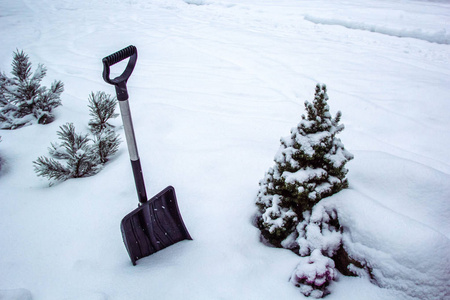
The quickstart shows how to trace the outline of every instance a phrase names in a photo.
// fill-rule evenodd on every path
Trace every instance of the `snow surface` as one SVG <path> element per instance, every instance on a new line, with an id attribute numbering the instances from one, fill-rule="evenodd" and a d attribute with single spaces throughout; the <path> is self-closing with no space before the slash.
<path id="1" fill-rule="evenodd" d="M 3 163 L 0 175 L 0 299 L 303 299 L 303 295 L 288 281 L 300 258 L 289 251 L 267 247 L 260 242 L 258 230 L 251 225 L 258 182 L 272 164 L 281 136 L 286 136 L 304 112 L 303 101 L 312 99 L 316 82 L 327 83 L 331 111 L 342 110 L 342 122 L 346 127 L 339 137 L 356 159 L 348 164 L 350 188 L 326 200 L 337 209 L 341 224 L 345 226 L 343 237 L 347 250 L 366 259 L 384 288 L 371 284 L 368 278 L 338 277 L 326 299 L 450 299 L 450 162 L 448 152 L 450 145 L 449 91 L 450 83 L 450 4 L 446 1 L 394 0 L 317 0 L 257 0 L 119 0 L 92 1 L 46 0 L 0 1 L 0 70 L 9 73 L 13 50 L 23 49 L 35 67 L 41 62 L 48 70 L 42 84 L 47 86 L 55 79 L 64 81 L 63 106 L 55 109 L 56 119 L 52 124 L 30 126 L 13 131 L 1 131 L 0 155 Z M 89 118 L 87 104 L 90 91 L 114 93 L 114 89 L 103 82 L 101 58 L 130 44 L 136 45 L 139 52 L 138 63 L 128 85 L 135 129 L 148 193 L 155 194 L 169 184 L 176 188 L 180 209 L 194 241 L 184 241 L 139 261 L 136 267 L 132 266 L 122 242 L 119 227 L 120 219 L 138 205 L 125 144 L 99 174 L 90 178 L 74 179 L 49 187 L 47 181 L 33 173 L 32 161 L 41 155 L 46 155 L 60 125 L 73 121 L 78 131 L 86 131 Z M 121 72 L 122 64 L 112 71 Z"/>

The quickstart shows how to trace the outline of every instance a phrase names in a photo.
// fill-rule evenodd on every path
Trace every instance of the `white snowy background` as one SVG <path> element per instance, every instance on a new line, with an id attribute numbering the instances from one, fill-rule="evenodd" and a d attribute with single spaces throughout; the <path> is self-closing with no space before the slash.
<path id="1" fill-rule="evenodd" d="M 13 50 L 23 49 L 35 67 L 42 62 L 48 69 L 45 86 L 56 80 L 64 81 L 63 106 L 56 110 L 56 121 L 48 125 L 34 125 L 11 131 L 1 130 L 0 156 L 3 161 L 0 177 L 0 299 L 114 300 L 119 299 L 304 299 L 303 295 L 288 280 L 300 257 L 287 250 L 271 248 L 260 243 L 258 230 L 251 225 L 258 182 L 273 162 L 280 138 L 299 122 L 305 100 L 312 100 L 316 82 L 327 83 L 332 114 L 341 109 L 346 128 L 340 136 L 345 146 L 356 158 L 348 164 L 350 188 L 326 200 L 337 207 L 346 245 L 372 267 L 384 288 L 369 283 L 369 278 L 340 277 L 331 286 L 330 300 L 371 299 L 450 299 L 450 45 L 450 2 L 445 0 L 316 0 L 242 0 L 100 0 L 0 0 L 0 70 L 10 75 Z M 194 240 L 181 242 L 131 265 L 120 234 L 119 221 L 138 204 L 125 143 L 100 174 L 90 178 L 74 179 L 49 187 L 47 180 L 36 176 L 31 162 L 39 156 L 48 154 L 47 147 L 57 140 L 56 132 L 63 123 L 73 122 L 79 132 L 87 132 L 88 96 L 91 91 L 115 92 L 102 78 L 102 58 L 131 44 L 137 46 L 139 54 L 137 65 L 128 85 L 132 112 L 147 190 L 151 197 L 169 184 L 175 187 L 182 216 Z M 113 123 L 121 127 L 119 117 Z M 114 69 L 121 73 L 123 64 Z"/>

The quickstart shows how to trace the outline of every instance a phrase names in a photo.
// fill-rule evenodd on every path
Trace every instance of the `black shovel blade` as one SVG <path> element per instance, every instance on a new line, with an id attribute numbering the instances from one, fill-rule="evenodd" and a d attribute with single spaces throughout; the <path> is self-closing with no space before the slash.
<path id="1" fill-rule="evenodd" d="M 145 203 L 141 205 L 123 218 L 121 224 L 121 228 L 123 239 L 133 265 L 136 265 L 136 261 L 141 258 L 148 256 L 156 252 L 185 239 L 192 240 L 192 239 L 185 226 L 178 207 L 175 191 L 173 187 L 169 186 Z"/>

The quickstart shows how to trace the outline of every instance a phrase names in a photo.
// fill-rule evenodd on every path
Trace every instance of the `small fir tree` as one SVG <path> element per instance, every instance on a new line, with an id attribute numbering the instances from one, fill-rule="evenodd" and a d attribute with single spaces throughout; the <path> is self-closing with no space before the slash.
<path id="1" fill-rule="evenodd" d="M 103 164 L 107 162 L 111 156 L 117 152 L 120 142 L 119 136 L 114 131 L 114 126 L 107 122 L 111 119 L 119 116 L 115 111 L 117 103 L 117 99 L 104 92 L 100 92 L 94 93 L 92 92 L 89 97 L 89 105 L 90 115 L 92 118 L 89 123 L 90 130 L 94 136 L 94 141 L 100 162 Z"/>
<path id="2" fill-rule="evenodd" d="M 306 115 L 302 115 L 302 119 L 297 127 L 291 128 L 291 135 L 281 139 L 281 146 L 275 158 L 275 166 L 269 169 L 264 178 L 260 182 L 260 187 L 256 201 L 258 209 L 256 220 L 257 225 L 266 241 L 278 247 L 283 247 L 282 242 L 290 235 L 296 231 L 296 227 L 303 219 L 303 213 L 311 210 L 313 206 L 323 198 L 336 193 L 348 186 L 346 175 L 348 171 L 345 167 L 346 163 L 353 158 L 336 135 L 344 129 L 344 125 L 339 124 L 342 115 L 339 111 L 333 119 L 329 111 L 328 98 L 325 85 L 317 84 L 313 103 L 305 101 Z"/>
<path id="3" fill-rule="evenodd" d="M 89 104 L 90 113 L 94 118 L 89 122 L 89 127 L 93 136 L 86 134 L 76 134 L 74 126 L 70 123 L 62 126 L 58 133 L 61 143 L 50 143 L 49 152 L 52 158 L 41 156 L 34 162 L 35 170 L 38 176 L 46 177 L 50 180 L 55 180 L 62 181 L 71 178 L 75 178 L 89 176 L 96 174 L 109 159 L 113 155 L 118 151 L 120 142 L 119 135 L 114 132 L 114 127 L 107 122 L 110 118 L 114 118 L 118 116 L 114 112 L 117 101 L 109 95 L 102 92 L 95 93 L 91 93 Z M 67 164 L 63 165 L 59 160 L 65 160 Z"/>
<path id="4" fill-rule="evenodd" d="M 47 69 L 40 63 L 33 74 L 31 70 L 31 64 L 27 55 L 22 51 L 15 51 L 12 64 L 12 72 L 13 78 L 8 78 L 4 73 L 0 73 L 0 129 L 14 129 L 25 125 L 31 123 L 35 120 L 40 124 L 46 124 L 52 122 L 54 118 L 52 110 L 62 104 L 60 97 L 65 88 L 61 81 L 54 81 L 49 88 L 41 86 L 41 81 L 46 76 Z"/>
<path id="5" fill-rule="evenodd" d="M 71 178 L 78 178 L 93 175 L 99 171 L 98 166 L 99 161 L 96 157 L 95 150 L 88 135 L 78 134 L 75 131 L 75 127 L 71 122 L 60 127 L 60 131 L 57 132 L 59 138 L 62 142 L 59 144 L 51 144 L 56 158 L 62 158 L 66 160 L 66 164 L 64 165 L 52 158 L 48 158 L 43 156 L 39 157 L 34 163 L 35 171 L 39 176 L 47 177 L 48 179 L 61 180 L 65 180 Z"/>

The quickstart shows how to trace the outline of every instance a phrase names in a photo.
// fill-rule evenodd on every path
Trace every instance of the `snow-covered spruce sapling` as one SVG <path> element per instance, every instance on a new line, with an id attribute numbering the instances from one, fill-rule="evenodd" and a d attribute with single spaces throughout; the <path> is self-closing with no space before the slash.
<path id="1" fill-rule="evenodd" d="M 72 178 L 76 178 L 94 175 L 99 171 L 99 161 L 96 155 L 95 148 L 87 134 L 79 134 L 75 132 L 75 126 L 71 123 L 62 125 L 57 133 L 61 142 L 60 144 L 52 144 L 52 147 L 50 151 L 55 158 L 49 158 L 42 156 L 32 163 L 34 163 L 34 169 L 38 176 L 47 177 L 50 181 L 51 179 L 60 181 Z M 66 161 L 64 165 L 55 159 L 62 159 Z"/>
<path id="2" fill-rule="evenodd" d="M 341 112 L 338 112 L 334 118 L 330 115 L 326 86 L 317 84 L 313 103 L 305 101 L 306 116 L 302 114 L 302 119 L 298 125 L 291 129 L 291 136 L 281 138 L 281 145 L 274 159 L 275 165 L 269 169 L 265 176 L 260 182 L 260 188 L 255 202 L 258 208 L 256 223 L 266 241 L 274 246 L 283 247 L 282 242 L 296 231 L 297 225 L 303 221 L 303 213 L 311 210 L 313 206 L 325 197 L 333 195 L 348 186 L 346 175 L 348 171 L 344 166 L 354 156 L 347 151 L 340 139 L 335 136 L 345 128 L 340 124 Z"/>
<path id="3" fill-rule="evenodd" d="M 49 88 L 41 86 L 41 82 L 46 75 L 47 69 L 40 63 L 34 72 L 31 71 L 31 64 L 27 55 L 22 51 L 17 51 L 14 53 L 12 65 L 12 78 L 8 78 L 4 73 L 0 73 L 0 129 L 14 129 L 32 123 L 36 120 L 40 124 L 46 124 L 54 121 L 53 109 L 61 105 L 61 101 L 60 97 L 65 88 L 61 81 L 54 81 Z"/>
<path id="4" fill-rule="evenodd" d="M 305 296 L 320 298 L 328 293 L 327 287 L 334 280 L 336 275 L 335 264 L 332 258 L 342 249 L 342 234 L 337 215 L 336 210 L 323 205 L 321 200 L 338 192 L 348 186 L 345 164 L 353 158 L 336 135 L 344 129 L 343 125 L 339 124 L 341 116 L 339 111 L 333 119 L 329 111 L 328 98 L 325 85 L 317 84 L 313 103 L 305 101 L 306 116 L 302 114 L 302 119 L 297 126 L 291 129 L 291 135 L 281 139 L 281 146 L 275 157 L 275 166 L 269 169 L 264 178 L 260 183 L 260 189 L 257 196 L 256 203 L 258 207 L 256 222 L 265 240 L 272 245 L 289 249 L 302 256 L 301 260 L 291 278 L 291 282 L 295 284 Z"/>

